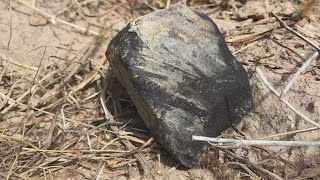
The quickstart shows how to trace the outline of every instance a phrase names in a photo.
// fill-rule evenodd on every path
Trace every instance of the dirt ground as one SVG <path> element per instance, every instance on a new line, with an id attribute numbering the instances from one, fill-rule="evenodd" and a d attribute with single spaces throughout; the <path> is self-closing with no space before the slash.
<path id="1" fill-rule="evenodd" d="M 119 125 L 106 124 L 106 119 L 101 103 L 99 84 L 103 81 L 114 81 L 104 54 L 109 42 L 130 20 L 177 2 L 164 0 L 117 0 L 111 1 L 89 0 L 32 0 L 0 0 L 0 158 L 0 179 L 164 179 L 168 180 L 199 179 L 274 179 L 256 167 L 263 169 L 284 179 L 320 179 L 320 154 L 319 147 L 270 147 L 266 146 L 230 147 L 225 148 L 248 161 L 242 161 L 212 146 L 204 154 L 200 165 L 192 169 L 185 169 L 175 161 L 155 142 L 147 142 L 150 137 L 144 126 L 135 122 L 137 114 L 117 82 L 113 82 L 113 87 L 107 90 L 113 95 L 106 99 L 107 108 L 123 123 Z M 298 141 L 320 141 L 319 130 L 292 111 L 269 90 L 256 73 L 256 67 L 260 68 L 277 91 L 281 92 L 293 75 L 315 51 L 310 45 L 279 26 L 278 21 L 270 15 L 271 11 L 275 13 L 290 26 L 318 45 L 320 41 L 320 2 L 316 0 L 285 0 L 281 1 L 265 0 L 189 0 L 185 2 L 193 9 L 204 12 L 214 20 L 225 38 L 231 51 L 247 70 L 251 85 L 254 99 L 254 108 L 239 124 L 223 133 L 223 137 L 242 139 L 256 139 Z M 318 56 L 299 77 L 285 97 L 292 105 L 309 118 L 320 123 L 320 59 Z M 138 152 L 149 168 L 150 173 L 145 173 L 136 155 L 131 154 L 123 139 L 140 148 Z M 122 111 L 117 112 L 118 105 Z"/>

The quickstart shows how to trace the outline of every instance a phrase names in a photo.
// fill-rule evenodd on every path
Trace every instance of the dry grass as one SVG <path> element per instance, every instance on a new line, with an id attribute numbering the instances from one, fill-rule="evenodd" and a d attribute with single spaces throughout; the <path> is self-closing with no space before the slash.
<path id="1" fill-rule="evenodd" d="M 129 176 L 136 171 L 150 173 L 149 177 L 157 179 L 166 177 L 173 169 L 174 161 L 167 163 L 170 168 L 163 168 L 164 174 L 159 173 L 160 154 L 166 157 L 166 153 L 158 146 L 144 130 L 130 127 L 132 123 L 130 119 L 135 117 L 134 107 L 124 92 L 118 86 L 111 75 L 104 57 L 98 56 L 106 48 L 106 44 L 116 32 L 112 28 L 114 24 L 108 24 L 110 15 L 117 17 L 122 16 L 128 20 L 158 9 L 167 7 L 171 1 L 147 1 L 143 2 L 119 1 L 111 2 L 85 0 L 81 1 L 71 0 L 59 6 L 59 11 L 55 14 L 49 13 L 48 9 L 40 8 L 36 0 L 32 3 L 21 0 L 13 1 L 5 1 L 11 18 L 11 11 L 27 11 L 29 15 L 38 14 L 47 19 L 48 23 L 62 29 L 79 32 L 78 36 L 84 36 L 91 39 L 81 50 L 75 50 L 71 48 L 45 46 L 41 45 L 31 51 L 37 54 L 31 63 L 21 63 L 11 50 L 1 52 L 0 65 L 0 153 L 1 160 L 0 171 L 0 179 L 53 179 L 71 177 L 93 179 L 106 179 L 123 175 Z M 232 179 L 247 178 L 258 179 L 262 176 L 248 165 L 229 157 L 216 149 L 211 149 L 204 156 L 201 166 L 212 170 L 217 178 Z M 227 39 L 229 43 L 238 43 L 236 53 L 240 53 L 256 44 L 250 44 L 270 36 L 274 30 L 266 27 L 263 32 L 247 33 L 242 29 L 237 32 L 233 32 L 235 36 Z M 227 4 L 216 1 L 187 1 L 195 8 L 209 12 L 213 9 L 218 8 L 233 10 L 232 0 Z M 63 58 L 46 54 L 53 49 L 67 55 Z M 13 45 L 11 39 L 15 35 L 10 23 L 10 33 L 7 45 L 9 49 Z M 286 135 L 286 133 L 275 133 L 263 138 L 271 138 Z M 297 130 L 293 133 L 301 133 L 318 129 L 310 128 L 305 130 Z M 311 12 L 310 8 L 303 7 L 303 16 Z M 281 158 L 277 156 L 277 162 L 283 162 Z M 320 175 L 311 170 L 314 176 Z M 49 57 L 56 60 L 48 62 Z M 71 18 L 73 12 L 77 16 Z M 28 54 L 22 56 L 27 59 Z M 267 24 L 268 20 L 261 23 Z"/>

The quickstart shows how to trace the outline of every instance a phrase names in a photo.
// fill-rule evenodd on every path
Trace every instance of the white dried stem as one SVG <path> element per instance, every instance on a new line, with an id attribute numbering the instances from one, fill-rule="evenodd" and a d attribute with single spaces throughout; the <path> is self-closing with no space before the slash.
<path id="1" fill-rule="evenodd" d="M 193 134 L 192 139 L 192 140 L 209 142 L 216 143 L 221 143 L 225 145 L 232 145 L 237 147 L 244 146 L 253 146 L 251 145 L 258 146 L 290 146 L 288 147 L 298 146 L 302 147 L 303 146 L 312 147 L 310 146 L 316 147 L 320 147 L 320 141 L 278 141 L 258 140 L 242 140 L 234 139 L 220 138 L 216 138 L 201 136 L 194 136 Z"/>
<path id="2" fill-rule="evenodd" d="M 89 148 L 92 154 L 92 147 L 90 137 L 88 132 L 86 135 L 89 147 Z"/>
<path id="3" fill-rule="evenodd" d="M 268 81 L 262 71 L 261 71 L 257 66 L 256 71 L 258 75 L 266 86 L 277 96 L 280 100 L 281 101 L 289 107 L 289 108 L 303 119 L 313 125 L 319 128 L 320 128 L 320 125 L 314 121 L 309 118 L 305 115 L 299 111 L 289 102 L 283 98 L 280 98 L 280 96 L 281 94 L 277 91 L 275 89 Z"/>
<path id="4" fill-rule="evenodd" d="M 67 105 L 63 105 L 61 109 L 61 113 L 62 125 L 65 130 L 66 128 L 66 123 L 64 111 L 64 107 Z"/>
<path id="5" fill-rule="evenodd" d="M 96 180 L 99 180 L 104 168 L 105 164 L 104 162 L 100 170 L 99 171 L 98 176 L 97 174 Z"/>
<path id="6" fill-rule="evenodd" d="M 318 57 L 319 53 L 317 50 L 309 59 L 304 62 L 304 63 L 293 76 L 284 89 L 281 93 L 280 97 L 283 99 L 284 95 L 287 93 L 294 83 L 299 76 L 313 61 L 314 60 Z"/>
<path id="7" fill-rule="evenodd" d="M 99 91 L 93 94 L 88 97 L 87 97 L 84 99 L 83 100 L 84 102 L 89 100 L 95 97 L 101 93 L 101 91 Z"/>

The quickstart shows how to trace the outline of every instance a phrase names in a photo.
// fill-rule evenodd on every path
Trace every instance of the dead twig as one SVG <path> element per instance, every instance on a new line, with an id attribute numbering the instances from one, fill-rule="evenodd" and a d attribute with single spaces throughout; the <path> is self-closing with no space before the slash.
<path id="1" fill-rule="evenodd" d="M 58 117 L 58 113 L 56 113 L 52 120 L 51 125 L 49 130 L 47 139 L 45 141 L 44 147 L 42 148 L 47 149 L 51 146 L 49 145 L 51 145 L 53 136 L 54 130 L 56 126 L 56 122 Z"/>
<path id="2" fill-rule="evenodd" d="M 65 153 L 74 154 L 74 156 L 77 156 L 76 153 L 111 153 L 109 152 L 116 153 L 124 153 L 128 152 L 128 151 L 112 149 L 93 149 L 89 150 L 83 149 L 74 149 L 70 150 L 66 149 L 67 150 L 60 149 L 50 150 L 46 149 L 32 148 L 22 148 L 22 150 L 32 152 L 52 153 Z"/>
<path id="3" fill-rule="evenodd" d="M 287 84 L 281 93 L 280 96 L 281 99 L 284 98 L 285 94 L 287 93 L 294 83 L 299 76 L 313 61 L 318 57 L 319 53 L 317 50 L 316 52 L 314 52 L 312 56 L 306 60 L 303 64 L 298 70 L 292 77 L 290 81 Z"/>
<path id="4" fill-rule="evenodd" d="M 295 134 L 300 133 L 312 131 L 317 130 L 319 130 L 319 128 L 315 127 L 311 127 L 313 128 L 308 128 L 300 130 L 298 130 L 287 132 L 276 134 L 271 135 L 260 138 L 259 138 L 260 140 L 265 139 L 277 137 L 282 136 Z"/>
<path id="5" fill-rule="evenodd" d="M 176 165 L 168 170 L 164 176 L 162 180 L 165 180 L 169 174 L 177 169 L 180 165 L 181 164 L 176 164 Z"/>
<path id="6" fill-rule="evenodd" d="M 41 67 L 45 54 L 47 50 L 47 48 L 45 45 L 44 49 L 44 53 L 43 51 L 42 57 L 39 64 L 38 68 L 33 78 L 31 87 L 33 87 L 35 83 L 36 77 L 37 77 Z M 32 96 L 32 88 L 30 88 L 29 91 L 29 95 L 30 95 L 28 99 L 28 102 L 32 102 L 30 100 Z"/>
<path id="7" fill-rule="evenodd" d="M 310 45 L 316 49 L 320 52 L 320 48 L 314 43 L 310 41 L 310 40 L 306 38 L 302 35 L 296 31 L 294 30 L 285 23 L 273 12 L 271 12 L 272 16 L 276 18 L 279 21 L 280 25 L 290 32 L 298 37 Z"/>
<path id="8" fill-rule="evenodd" d="M 10 0 L 9 3 L 9 15 L 10 13 L 9 23 L 10 27 L 9 25 L 9 37 L 7 45 L 7 50 L 11 49 L 10 48 L 11 41 L 12 37 L 12 0 Z"/>
<path id="9" fill-rule="evenodd" d="M 131 159 L 124 161 L 117 164 L 112 165 L 109 167 L 114 168 L 118 168 L 124 166 L 128 164 L 130 164 L 137 161 L 137 159 Z"/>
<path id="10" fill-rule="evenodd" d="M 292 147 L 296 146 L 303 147 L 301 146 L 312 147 L 320 147 L 320 141 L 278 141 L 258 140 L 254 140 L 238 139 L 218 138 L 207 137 L 201 136 L 194 136 L 193 134 L 192 139 L 192 140 L 209 142 L 213 143 L 217 143 L 217 144 L 221 143 L 224 145 L 229 145 L 237 147 L 246 146 L 285 146 Z"/>
<path id="11" fill-rule="evenodd" d="M 103 164 L 97 175 L 96 180 L 99 180 L 104 168 L 105 164 L 104 162 Z"/>
<path id="12" fill-rule="evenodd" d="M 27 69 L 34 71 L 35 71 L 39 68 L 31 65 L 26 65 L 22 63 L 19 62 L 23 62 L 23 60 L 19 58 L 15 57 L 18 55 L 14 54 L 13 53 L 14 57 L 10 56 L 7 56 L 6 53 L 0 52 L 0 59 L 8 64 L 12 64 L 12 65 Z"/>
<path id="13" fill-rule="evenodd" d="M 79 53 L 84 55 L 79 56 L 77 61 L 79 62 L 83 62 L 89 57 L 96 47 L 97 42 L 97 38 L 94 38 L 91 43 L 84 47 L 81 53 Z M 41 97 L 38 101 L 33 104 L 33 107 L 37 107 L 47 101 L 48 101 L 48 98 L 52 98 L 53 97 L 57 94 L 64 84 L 61 84 L 54 87 L 54 88 Z M 71 64 L 65 71 L 69 73 L 65 76 L 64 81 L 65 83 L 69 81 L 74 75 L 82 65 L 80 64 L 75 64 L 77 65 Z"/>
<path id="14" fill-rule="evenodd" d="M 5 106 L 9 101 L 9 104 L 10 104 L 9 99 L 11 96 L 12 92 L 17 84 L 21 81 L 22 81 L 26 74 L 26 72 L 22 77 L 13 84 L 6 96 L 6 98 L 3 98 L 3 101 L 0 105 L 0 111 L 4 106 L 5 108 Z M 6 113 L 5 112 L 5 109 L 1 111 L 2 114 Z M 10 106 L 12 105 L 10 105 L 8 105 Z"/>
<path id="15" fill-rule="evenodd" d="M 93 18 L 91 17 L 100 18 L 101 18 L 105 16 L 114 11 L 120 7 L 122 7 L 122 6 L 127 4 L 128 2 L 129 4 L 129 1 L 125 1 L 117 5 L 115 5 L 108 9 L 104 12 L 100 14 L 89 14 L 88 12 L 82 11 L 85 16 Z M 84 3 L 82 2 L 81 2 L 82 4 Z"/>
<path id="16" fill-rule="evenodd" d="M 114 122 L 114 119 L 112 115 L 106 107 L 105 104 L 105 99 L 106 87 L 104 87 L 102 88 L 100 83 L 98 80 L 97 83 L 99 91 L 101 91 L 100 96 L 100 102 L 103 108 L 106 118 L 110 120 L 108 121 Z M 149 173 L 150 171 L 150 166 L 147 162 L 139 153 L 135 153 L 134 155 L 133 153 L 134 159 L 135 157 L 140 164 L 145 173 Z M 130 141 L 122 139 L 120 139 L 122 143 L 126 146 L 127 150 L 132 151 L 133 151 L 137 148 L 133 145 L 132 145 Z M 111 130 L 112 130 L 115 132 L 119 132 L 119 128 L 116 126 L 111 126 Z"/>
<path id="17" fill-rule="evenodd" d="M 24 107 L 28 107 L 28 105 L 18 102 L 15 100 L 1 93 L 0 92 L 0 97 L 4 99 L 8 99 L 10 103 L 18 104 L 19 105 Z M 69 118 L 65 118 L 65 120 L 72 122 L 76 124 L 78 124 L 82 125 L 86 127 L 95 127 L 95 126 L 87 124 L 82 122 L 77 122 L 79 121 L 75 120 Z M 32 109 L 48 115 L 52 116 L 56 115 L 50 112 L 46 111 L 45 111 L 41 109 L 33 107 L 32 108 Z"/>
<path id="18" fill-rule="evenodd" d="M 238 35 L 234 37 L 230 38 L 229 38 L 225 41 L 229 43 L 234 43 L 253 42 L 268 36 L 272 34 L 273 30 L 274 29 L 268 29 L 270 30 L 266 30 L 262 32 L 259 32 L 251 34 Z"/>
<path id="19" fill-rule="evenodd" d="M 248 160 L 239 156 L 234 153 L 231 152 L 231 151 L 221 148 L 217 148 L 222 151 L 229 156 L 234 158 L 238 160 L 243 163 L 247 164 L 249 166 L 253 169 L 254 169 L 260 174 L 266 175 L 271 178 L 277 180 L 283 180 L 282 178 L 275 174 L 257 165 L 256 165 Z"/>
<path id="20" fill-rule="evenodd" d="M 169 8 L 171 4 L 171 0 L 167 0 L 166 3 L 166 9 L 168 9 Z"/>
<path id="21" fill-rule="evenodd" d="M 13 173 L 13 169 L 18 159 L 18 156 L 20 155 L 16 154 L 14 161 L 13 161 L 11 166 L 7 175 L 6 180 L 9 180 L 11 176 Z"/>
<path id="22" fill-rule="evenodd" d="M 257 73 L 260 78 L 265 85 L 278 97 L 280 101 L 281 101 L 286 105 L 294 112 L 298 115 L 303 119 L 313 125 L 319 128 L 320 128 L 320 125 L 314 121 L 309 118 L 305 115 L 296 109 L 293 105 L 283 98 L 280 97 L 281 94 L 276 90 L 275 89 L 271 84 L 272 83 L 269 83 L 267 79 L 263 73 L 260 69 L 261 68 L 257 67 L 256 70 Z"/>
<path id="23" fill-rule="evenodd" d="M 127 153 L 121 154 L 118 156 L 115 157 L 124 157 L 138 153 L 145 147 L 150 144 L 153 140 L 153 137 L 151 138 L 141 146 L 140 147 L 133 150 Z"/>
<path id="24" fill-rule="evenodd" d="M 87 32 L 94 35 L 98 36 L 101 34 L 97 32 L 92 30 L 88 30 L 88 29 L 72 23 L 66 21 L 56 17 L 57 16 L 54 16 L 37 8 L 36 8 L 22 0 L 17 0 L 18 2 L 35 11 L 48 18 L 50 18 L 50 19 L 53 24 L 57 21 L 61 23 L 69 26 L 82 31 L 83 32 Z"/>
<path id="25" fill-rule="evenodd" d="M 247 172 L 248 172 L 248 176 L 252 177 L 251 178 L 251 179 L 256 180 L 260 180 L 260 177 L 258 176 L 254 173 L 253 173 L 251 169 L 249 168 L 244 164 L 237 162 L 228 162 L 227 165 L 237 165 L 241 167 Z"/>

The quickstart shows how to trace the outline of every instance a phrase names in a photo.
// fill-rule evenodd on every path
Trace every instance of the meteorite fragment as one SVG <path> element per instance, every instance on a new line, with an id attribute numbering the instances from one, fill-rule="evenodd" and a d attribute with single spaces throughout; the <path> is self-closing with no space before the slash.
<path id="1" fill-rule="evenodd" d="M 239 62 L 233 57 L 216 25 L 208 16 L 194 11 L 184 5 L 179 4 L 168 9 L 157 11 L 141 17 L 129 23 L 109 44 L 106 55 L 114 72 L 132 99 L 139 113 L 155 138 L 170 154 L 187 167 L 192 167 L 197 164 L 202 153 L 207 143 L 192 141 L 192 135 L 198 135 L 214 137 L 219 135 L 223 131 L 230 127 L 232 123 L 237 123 L 250 109 L 252 105 L 251 91 L 246 72 Z"/>

